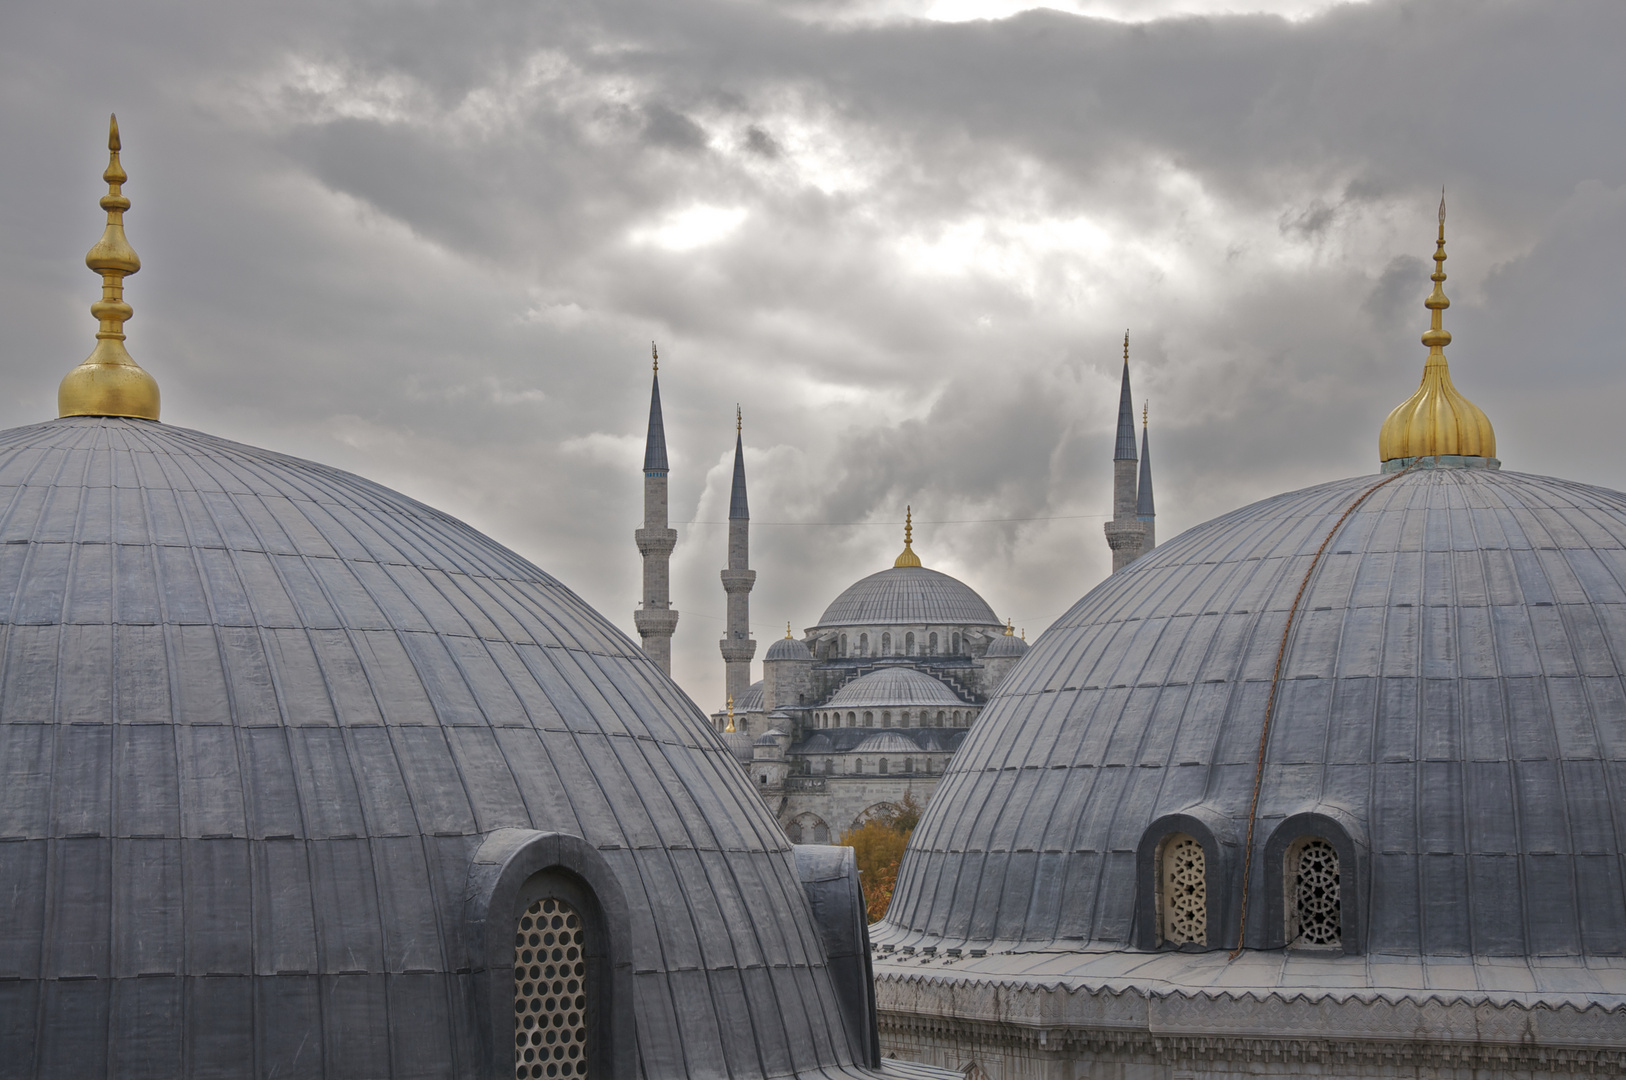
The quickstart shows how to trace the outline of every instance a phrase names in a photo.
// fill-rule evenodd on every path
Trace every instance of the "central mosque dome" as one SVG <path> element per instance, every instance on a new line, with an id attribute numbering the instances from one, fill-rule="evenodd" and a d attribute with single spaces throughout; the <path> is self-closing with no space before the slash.
<path id="1" fill-rule="evenodd" d="M 905 545 L 893 567 L 865 577 L 839 594 L 811 629 L 858 626 L 939 624 L 986 625 L 1002 626 L 989 605 L 973 589 L 951 576 L 924 567 L 912 549 L 912 515 L 906 524 Z"/>

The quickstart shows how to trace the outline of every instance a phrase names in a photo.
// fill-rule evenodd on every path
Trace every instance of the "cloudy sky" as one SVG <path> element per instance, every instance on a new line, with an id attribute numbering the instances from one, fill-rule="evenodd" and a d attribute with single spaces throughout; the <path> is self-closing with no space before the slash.
<path id="1" fill-rule="evenodd" d="M 47 3 L 0 6 L 0 427 L 50 419 L 58 378 L 89 351 L 96 284 L 81 256 L 99 234 L 106 113 L 119 112 L 132 202 L 127 231 L 145 266 L 129 284 L 131 351 L 161 382 L 166 421 L 351 468 L 461 516 L 556 574 L 631 634 L 649 341 L 660 342 L 672 478 L 677 679 L 708 710 L 720 703 L 725 501 L 735 402 L 743 406 L 753 514 L 754 632 L 761 643 L 813 623 L 836 592 L 895 557 L 907 503 L 924 563 L 963 578 L 1032 637 L 1101 578 L 1121 336 L 1131 330 L 1136 396 L 1150 398 L 1161 536 L 1274 492 L 1375 469 L 1377 425 L 1417 384 L 1438 190 L 1449 189 L 1452 365 L 1458 386 L 1491 415 L 1506 466 L 1625 488 L 1626 4 L 1473 0 L 1077 0 L 1040 8 L 1021 0 L 703 0 Z"/>

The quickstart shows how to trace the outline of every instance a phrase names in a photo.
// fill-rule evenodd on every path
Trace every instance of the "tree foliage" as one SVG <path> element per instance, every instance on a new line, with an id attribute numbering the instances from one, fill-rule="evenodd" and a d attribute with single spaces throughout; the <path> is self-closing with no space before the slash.
<path id="1" fill-rule="evenodd" d="M 912 833 L 920 818 L 921 808 L 910 792 L 906 792 L 900 804 L 872 817 L 862 825 L 844 832 L 839 841 L 842 845 L 854 848 L 864 894 L 869 922 L 879 921 L 884 915 L 891 901 L 902 856 Z"/>

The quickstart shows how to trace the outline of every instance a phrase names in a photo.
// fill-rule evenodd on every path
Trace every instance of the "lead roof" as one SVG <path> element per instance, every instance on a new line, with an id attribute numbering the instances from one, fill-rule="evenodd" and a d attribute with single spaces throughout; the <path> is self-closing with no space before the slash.
<path id="1" fill-rule="evenodd" d="M 826 609 L 815 628 L 852 626 L 863 627 L 894 625 L 995 625 L 1003 628 L 986 602 L 970 587 L 948 575 L 919 566 L 894 566 L 864 578 L 845 589 Z"/>
<path id="2" fill-rule="evenodd" d="M 1334 807 L 1364 828 L 1370 851 L 1367 951 L 1391 955 L 1626 956 L 1626 683 L 1626 495 L 1577 483 L 1485 469 L 1418 470 L 1374 491 L 1335 534 L 1304 593 L 1286 654 L 1259 796 L 1253 888 L 1263 887 L 1263 848 L 1272 824 L 1298 811 Z M 1264 709 L 1288 611 L 1318 547 L 1348 507 L 1379 478 L 1357 477 L 1271 498 L 1202 525 L 1161 546 L 1093 589 L 1040 638 L 987 705 L 929 805 L 902 864 L 888 925 L 928 935 L 1113 949 L 1130 942 L 1137 844 L 1156 817 L 1204 808 L 1245 834 Z M 1248 941 L 1264 940 L 1264 901 L 1251 904 Z"/>
<path id="3" fill-rule="evenodd" d="M 482 836 L 506 826 L 577 834 L 600 850 L 627 892 L 641 1075 L 763 1075 L 849 1068 L 850 1057 L 831 980 L 786 839 L 732 756 L 686 696 L 625 636 L 554 578 L 454 518 L 342 471 L 174 427 L 136 420 L 74 418 L 0 432 L 0 841 L 0 1019 L 6 1075 L 473 1075 L 476 1040 L 462 932 L 465 873 Z"/>

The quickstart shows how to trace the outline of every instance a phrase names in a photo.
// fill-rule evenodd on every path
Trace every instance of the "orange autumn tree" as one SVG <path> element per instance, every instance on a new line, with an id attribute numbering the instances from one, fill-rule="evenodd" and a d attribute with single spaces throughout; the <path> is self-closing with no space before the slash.
<path id="1" fill-rule="evenodd" d="M 902 856 L 920 816 L 921 807 L 907 790 L 900 804 L 871 818 L 862 825 L 847 831 L 840 838 L 840 844 L 854 848 L 869 921 L 874 923 L 883 917 L 891 901 Z"/>

